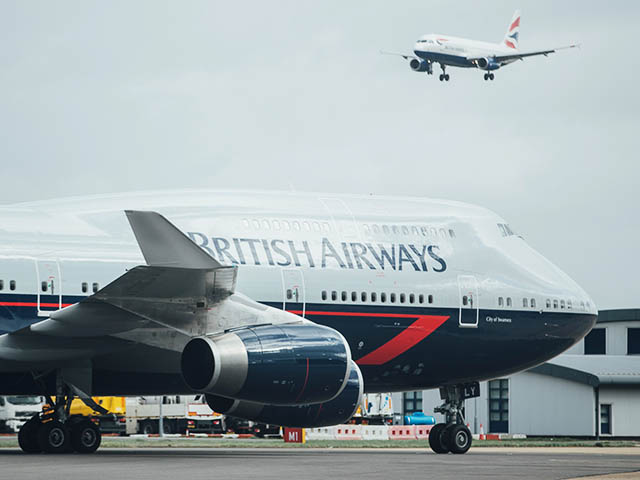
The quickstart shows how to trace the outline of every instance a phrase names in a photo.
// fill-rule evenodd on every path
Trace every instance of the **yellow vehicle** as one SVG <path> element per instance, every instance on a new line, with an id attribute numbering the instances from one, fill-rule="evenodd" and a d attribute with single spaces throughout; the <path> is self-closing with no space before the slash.
<path id="1" fill-rule="evenodd" d="M 72 416 L 80 416 L 89 417 L 99 426 L 102 433 L 115 433 L 124 435 L 126 430 L 126 408 L 125 397 L 92 397 L 94 402 L 107 410 L 106 414 L 95 411 L 78 398 L 76 398 L 72 401 L 69 414 Z"/>

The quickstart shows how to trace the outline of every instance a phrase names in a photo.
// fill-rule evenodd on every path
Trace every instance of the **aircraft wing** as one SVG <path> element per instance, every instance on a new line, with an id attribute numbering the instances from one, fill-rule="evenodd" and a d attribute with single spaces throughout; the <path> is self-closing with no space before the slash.
<path id="1" fill-rule="evenodd" d="M 380 51 L 380 54 L 387 55 L 392 55 L 399 56 L 405 59 L 405 60 L 412 59 L 419 59 L 413 54 L 408 54 L 396 52 Z"/>
<path id="2" fill-rule="evenodd" d="M 514 52 L 513 54 L 505 55 L 497 55 L 490 58 L 501 64 L 510 63 L 517 60 L 521 60 L 527 57 L 542 55 L 546 56 L 559 50 L 568 49 L 579 47 L 579 43 L 566 46 L 551 49 L 525 52 Z M 468 58 L 472 62 L 481 59 L 479 58 Z"/>

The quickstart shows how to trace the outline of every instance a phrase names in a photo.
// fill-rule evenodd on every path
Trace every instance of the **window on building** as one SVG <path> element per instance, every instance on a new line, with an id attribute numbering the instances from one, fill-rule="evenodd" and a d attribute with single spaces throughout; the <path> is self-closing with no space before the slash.
<path id="1" fill-rule="evenodd" d="M 416 412 L 423 412 L 423 406 L 422 391 L 415 391 L 413 392 L 405 392 L 403 395 L 403 410 L 405 415 L 409 415 Z"/>
<path id="2" fill-rule="evenodd" d="M 508 433 L 509 429 L 509 389 L 508 378 L 489 381 L 489 428 L 491 433 Z"/>
<path id="3" fill-rule="evenodd" d="M 611 404 L 600 404 L 600 434 L 612 434 L 611 423 Z"/>
<path id="4" fill-rule="evenodd" d="M 606 328 L 595 328 L 584 338 L 584 351 L 585 355 L 602 355 L 606 354 Z"/>
<path id="5" fill-rule="evenodd" d="M 627 328 L 627 355 L 640 355 L 640 328 Z"/>

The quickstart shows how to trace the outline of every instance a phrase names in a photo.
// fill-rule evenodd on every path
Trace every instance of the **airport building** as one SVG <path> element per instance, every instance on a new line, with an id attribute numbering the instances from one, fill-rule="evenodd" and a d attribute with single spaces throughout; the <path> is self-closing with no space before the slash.
<path id="1" fill-rule="evenodd" d="M 481 383 L 481 396 L 465 402 L 466 420 L 473 433 L 480 433 L 481 426 L 484 433 L 503 433 L 550 436 L 640 437 L 640 309 L 600 310 L 597 324 L 586 337 L 563 354 L 542 365 L 514 375 Z M 433 416 L 433 408 L 441 403 L 438 389 L 394 394 L 394 410 L 403 415 L 419 410 Z M 435 415 L 438 422 L 443 421 L 441 415 Z"/>

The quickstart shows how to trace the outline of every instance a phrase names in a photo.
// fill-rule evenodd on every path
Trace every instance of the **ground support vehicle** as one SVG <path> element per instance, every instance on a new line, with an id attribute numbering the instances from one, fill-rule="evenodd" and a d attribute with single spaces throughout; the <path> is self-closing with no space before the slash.
<path id="1" fill-rule="evenodd" d="M 17 433 L 24 424 L 33 416 L 39 414 L 42 410 L 44 403 L 44 397 L 38 396 L 0 396 L 0 432 L 5 433 Z"/>

